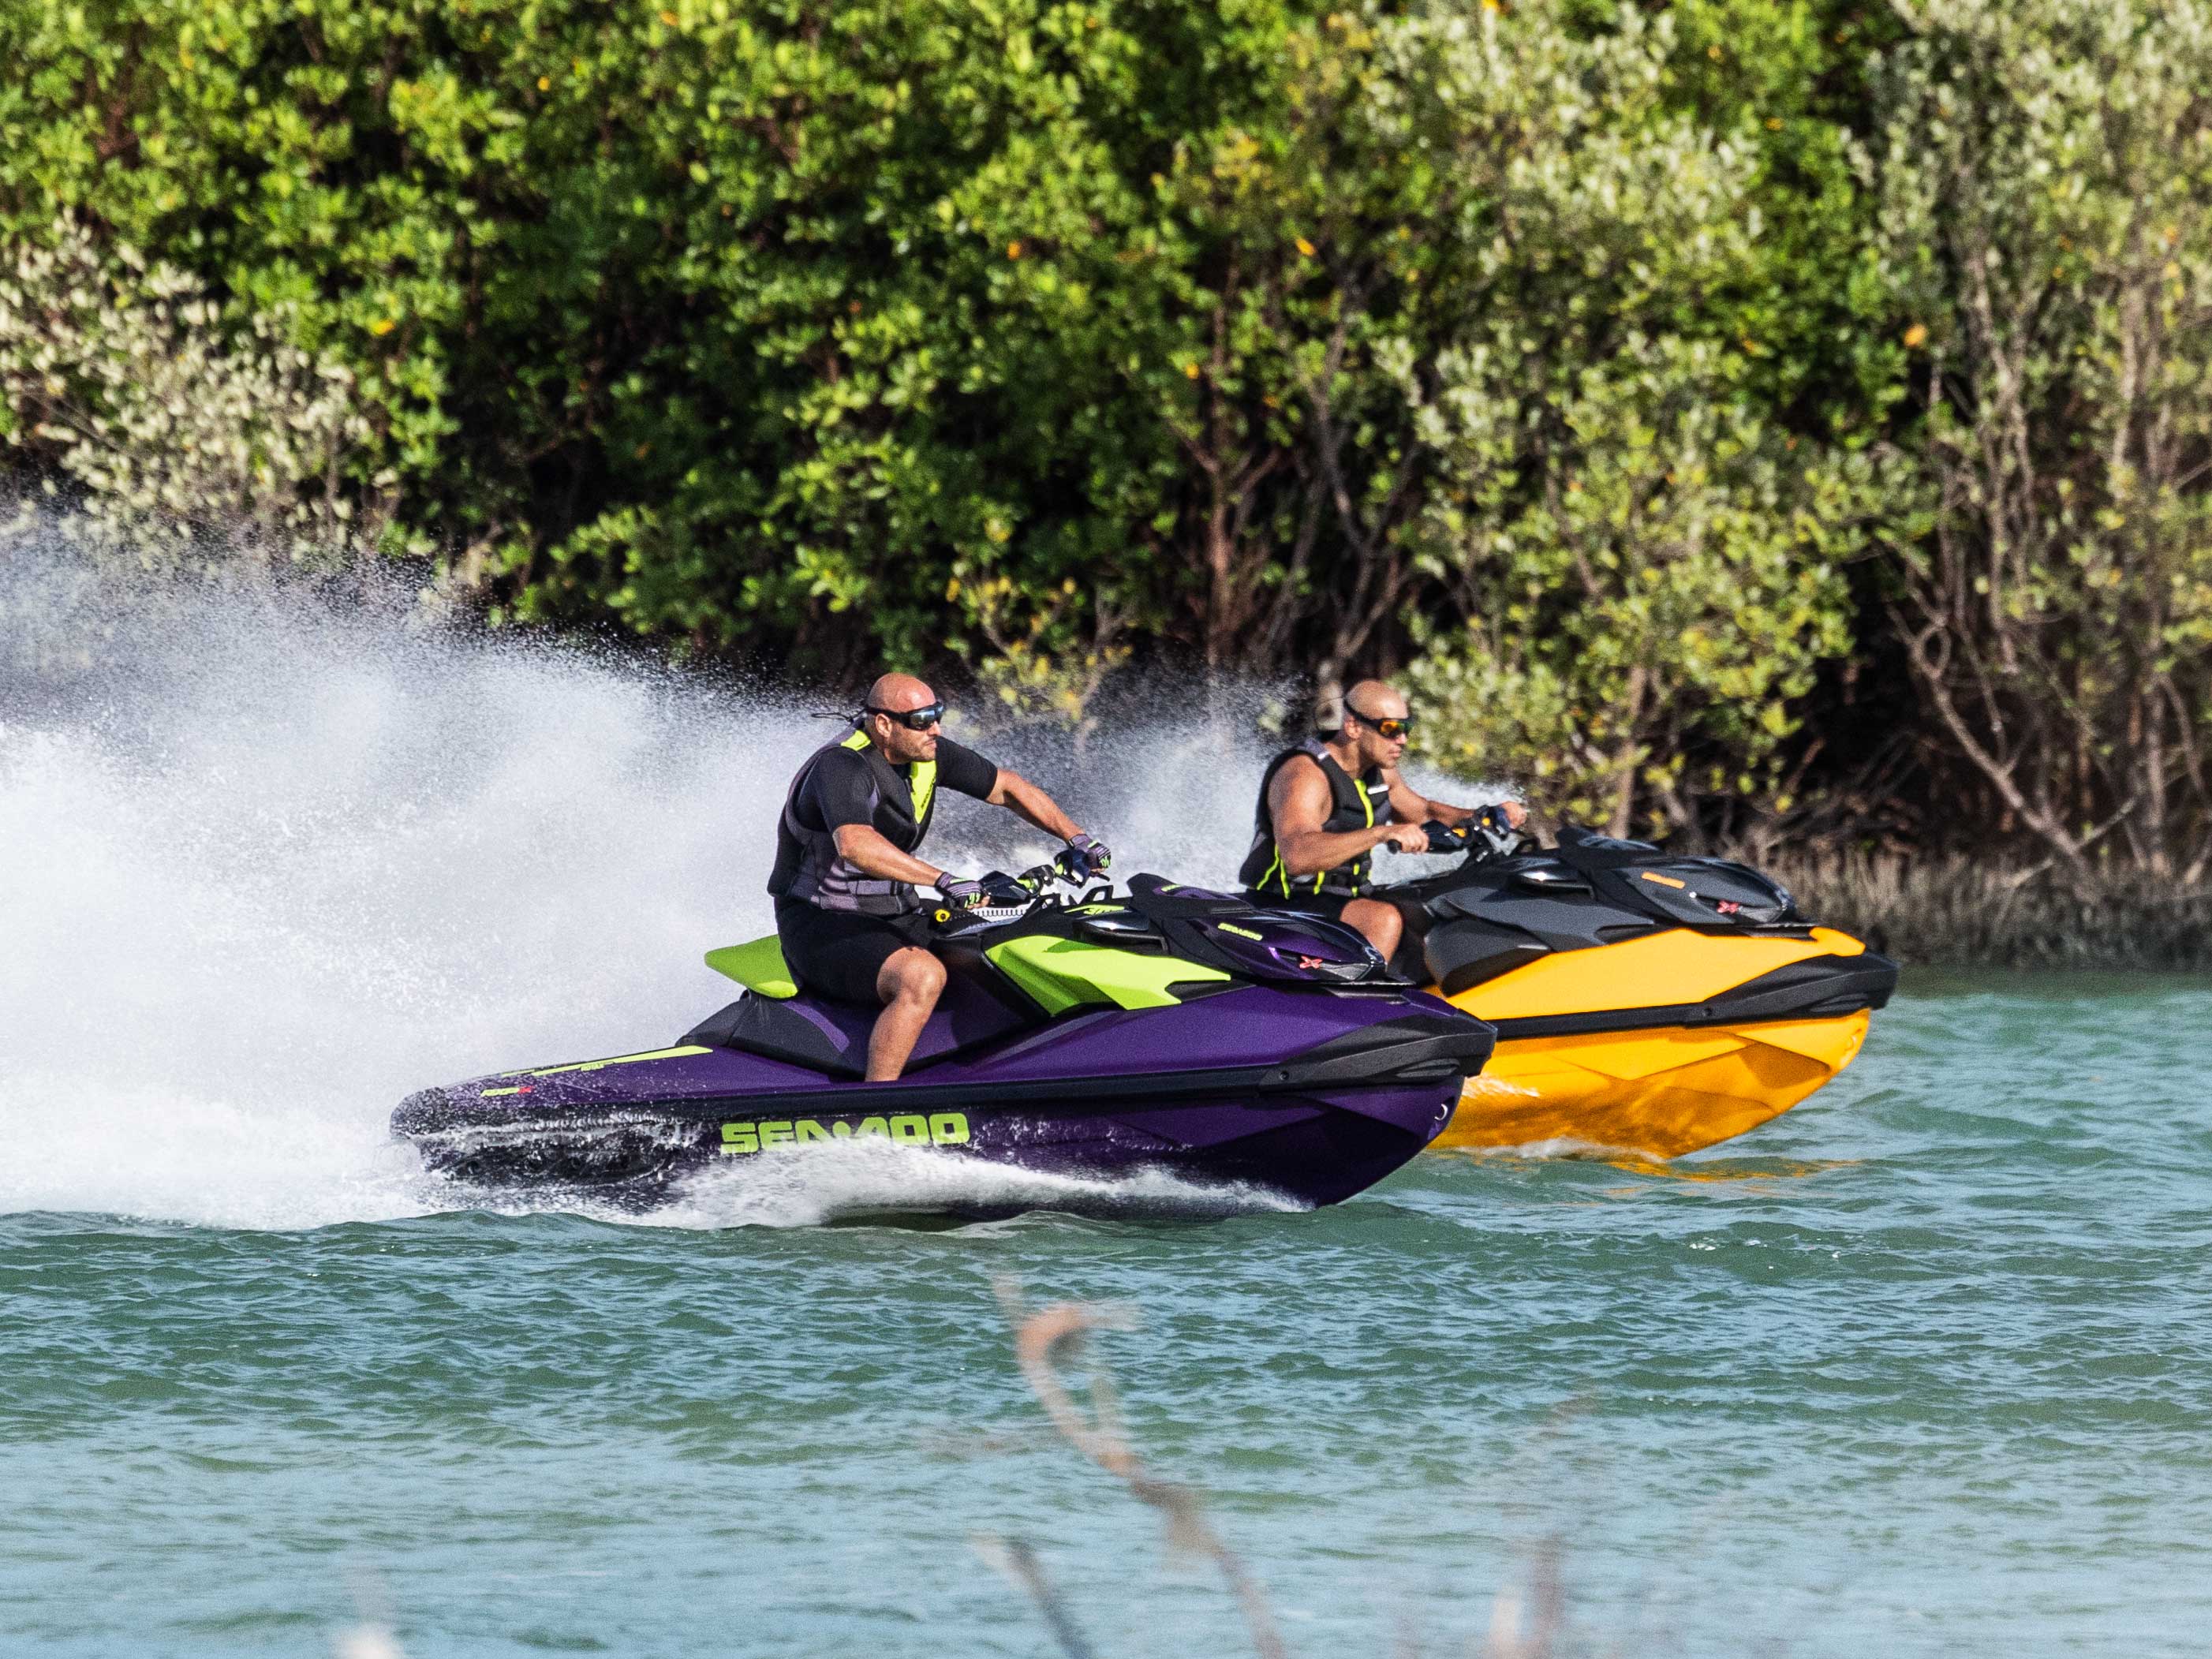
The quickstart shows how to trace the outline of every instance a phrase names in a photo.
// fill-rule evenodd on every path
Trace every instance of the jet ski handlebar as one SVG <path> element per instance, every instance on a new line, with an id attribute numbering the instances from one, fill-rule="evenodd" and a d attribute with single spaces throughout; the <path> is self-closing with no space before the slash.
<path id="1" fill-rule="evenodd" d="M 1510 854 L 1527 844 L 1528 839 L 1512 827 L 1501 808 L 1488 805 L 1464 824 L 1452 825 L 1431 819 L 1422 826 L 1427 834 L 1429 854 L 1468 853 L 1474 860 Z"/>
<path id="2" fill-rule="evenodd" d="M 993 870 L 977 879 L 986 891 L 981 902 L 960 907 L 940 905 L 931 916 L 940 933 L 963 933 L 982 927 L 996 927 L 1020 920 L 1041 909 L 1063 908 L 1070 900 L 1049 889 L 1060 886 L 1072 890 L 1083 902 L 1110 896 L 1111 884 L 1099 883 L 1094 890 L 1084 892 L 1085 884 L 1054 862 L 1030 867 L 1017 877 Z"/>

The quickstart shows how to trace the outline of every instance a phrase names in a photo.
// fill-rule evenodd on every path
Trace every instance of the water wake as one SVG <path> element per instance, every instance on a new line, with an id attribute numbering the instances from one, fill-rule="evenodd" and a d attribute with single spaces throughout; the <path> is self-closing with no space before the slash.
<path id="1" fill-rule="evenodd" d="M 213 592 L 167 601 L 103 672 L 0 678 L 0 865 L 9 890 L 0 969 L 0 1209 L 114 1212 L 217 1226 L 295 1227 L 410 1214 L 453 1203 L 385 1133 L 390 1108 L 410 1090 L 451 1077 L 667 1042 L 725 1000 L 699 953 L 770 927 L 763 882 L 783 790 L 795 764 L 832 729 L 805 716 L 821 699 L 750 694 L 592 653 L 441 635 L 407 617 Z M 1080 768 L 1056 742 L 978 738 L 994 757 L 1035 775 L 1120 850 L 1121 867 L 1225 883 L 1249 835 L 1249 793 L 1267 747 L 1248 720 L 1196 723 L 1184 711 L 1100 746 Z M 677 1224 L 817 1219 L 847 1204 L 848 1170 L 819 1192 L 752 1193 L 713 1182 L 681 1199 Z M 1047 855 L 1045 841 L 1004 814 L 955 803 L 932 842 L 955 867 L 1018 867 Z M 83 612 L 42 616 L 15 572 L 0 611 L 0 658 L 20 665 Z M 959 1170 L 925 1178 L 946 1202 Z"/>
<path id="2" fill-rule="evenodd" d="M 988 1164 L 929 1148 L 902 1147 L 876 1140 L 853 1140 L 749 1161 L 742 1170 L 709 1169 L 637 1219 L 658 1225 L 703 1230 L 744 1224 L 805 1226 L 836 1221 L 933 1213 L 986 1217 L 1028 1209 L 1147 1218 L 1206 1219 L 1261 1211 L 1291 1212 L 1304 1207 L 1279 1194 L 1252 1188 L 1200 1185 L 1159 1170 L 1106 1180 Z"/>

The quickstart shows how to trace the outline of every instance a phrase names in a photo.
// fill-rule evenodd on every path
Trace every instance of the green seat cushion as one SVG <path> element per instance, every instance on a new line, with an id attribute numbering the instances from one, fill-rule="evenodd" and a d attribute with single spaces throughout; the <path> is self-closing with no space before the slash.
<path id="1" fill-rule="evenodd" d="M 1176 1006 L 1181 1000 L 1170 988 L 1205 981 L 1228 981 L 1231 975 L 1175 957 L 1146 955 L 1078 940 L 1028 934 L 988 948 L 987 957 L 1052 1015 L 1088 1002 L 1137 1009 Z"/>
<path id="2" fill-rule="evenodd" d="M 704 959 L 709 967 L 763 996 L 781 1000 L 796 996 L 798 988 L 781 952 L 779 939 L 773 934 L 744 944 L 707 951 Z"/>

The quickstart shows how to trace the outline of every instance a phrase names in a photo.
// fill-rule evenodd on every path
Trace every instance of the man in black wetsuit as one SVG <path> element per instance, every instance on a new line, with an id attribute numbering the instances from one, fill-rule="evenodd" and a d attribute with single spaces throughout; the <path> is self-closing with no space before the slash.
<path id="1" fill-rule="evenodd" d="M 944 706 L 927 685 L 909 675 L 887 674 L 874 683 L 851 732 L 810 757 L 794 777 L 779 825 L 777 856 L 769 883 L 783 955 L 799 983 L 823 995 L 884 1005 L 871 1036 L 866 1076 L 872 1082 L 898 1078 L 945 985 L 945 969 L 931 950 L 920 887 L 933 887 L 955 908 L 1025 896 L 996 890 L 990 879 L 957 880 L 914 854 L 927 830 L 940 787 L 1002 806 L 1068 843 L 1059 862 L 1078 881 L 1104 872 L 1111 860 L 1109 850 L 1079 829 L 1045 793 L 1024 779 L 937 733 Z"/>
<path id="2" fill-rule="evenodd" d="M 1427 799 L 1411 787 L 1397 772 L 1412 722 L 1404 696 L 1382 681 L 1366 680 L 1346 692 L 1337 732 L 1316 737 L 1273 757 L 1262 778 L 1255 815 L 1255 835 L 1239 875 L 1256 902 L 1328 915 L 1358 929 L 1388 961 L 1401 942 L 1404 920 L 1395 906 L 1360 896 L 1372 887 L 1373 849 L 1386 845 L 1408 854 L 1428 850 L 1425 823 L 1433 820 L 1456 826 L 1495 811 L 1513 829 L 1527 822 L 1526 808 L 1516 800 L 1484 809 L 1455 806 Z"/>

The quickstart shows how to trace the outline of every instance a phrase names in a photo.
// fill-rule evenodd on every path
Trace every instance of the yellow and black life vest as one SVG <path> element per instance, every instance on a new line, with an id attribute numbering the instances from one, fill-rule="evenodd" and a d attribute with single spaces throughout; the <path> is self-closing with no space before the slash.
<path id="1" fill-rule="evenodd" d="M 1317 739 L 1310 739 L 1274 757 L 1262 775 L 1256 809 L 1255 837 L 1238 877 L 1255 893 L 1280 897 L 1312 895 L 1352 898 L 1371 885 L 1372 850 L 1316 874 L 1291 878 L 1288 872 L 1277 844 L 1269 799 L 1271 786 L 1283 766 L 1301 755 L 1318 763 L 1331 790 L 1332 811 L 1322 827 L 1326 832 L 1342 833 L 1390 822 L 1389 788 L 1380 767 L 1370 768 L 1356 781 Z"/>
<path id="2" fill-rule="evenodd" d="M 814 830 L 799 821 L 796 806 L 811 773 L 824 756 L 840 748 L 859 751 L 870 767 L 872 826 L 902 852 L 915 853 L 926 836 L 933 811 L 937 764 L 933 759 L 896 767 L 857 729 L 811 757 L 794 776 L 779 823 L 777 857 L 767 887 L 772 896 L 801 899 L 823 908 L 883 915 L 900 915 L 922 908 L 910 884 L 870 876 L 838 854 L 833 831 Z"/>

